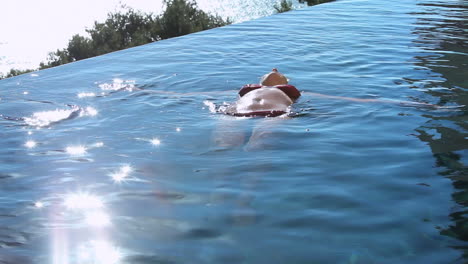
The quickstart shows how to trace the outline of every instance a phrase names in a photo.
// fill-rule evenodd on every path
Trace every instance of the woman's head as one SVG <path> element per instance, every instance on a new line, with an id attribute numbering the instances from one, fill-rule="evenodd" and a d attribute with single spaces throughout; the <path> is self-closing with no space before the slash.
<path id="1" fill-rule="evenodd" d="M 260 84 L 264 86 L 268 86 L 283 85 L 288 84 L 288 80 L 283 74 L 279 73 L 277 69 L 275 67 L 271 72 L 265 75 L 261 78 Z"/>

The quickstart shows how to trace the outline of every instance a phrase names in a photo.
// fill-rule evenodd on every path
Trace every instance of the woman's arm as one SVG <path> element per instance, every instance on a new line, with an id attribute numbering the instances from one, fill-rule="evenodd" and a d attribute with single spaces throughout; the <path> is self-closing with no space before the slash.
<path id="1" fill-rule="evenodd" d="M 418 106 L 434 108 L 439 108 L 441 107 L 436 105 L 425 103 L 414 102 L 406 101 L 402 101 L 386 99 L 370 99 L 356 98 L 340 96 L 335 96 L 316 93 L 308 92 L 304 92 L 301 94 L 305 95 L 309 95 L 333 99 L 351 101 L 355 102 L 374 103 L 385 103 L 400 104 L 412 106 Z"/>
<path id="2" fill-rule="evenodd" d="M 217 95 L 230 94 L 234 94 L 238 91 L 236 90 L 230 90 L 216 91 L 196 92 L 185 92 L 187 93 L 181 92 L 166 91 L 154 90 L 143 90 L 146 92 L 154 94 L 162 94 L 178 96 L 183 96 L 210 95 L 210 96 Z"/>

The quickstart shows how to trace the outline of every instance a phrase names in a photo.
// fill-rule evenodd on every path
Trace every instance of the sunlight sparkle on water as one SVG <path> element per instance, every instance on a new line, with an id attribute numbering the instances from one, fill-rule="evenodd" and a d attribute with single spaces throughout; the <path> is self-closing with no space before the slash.
<path id="1" fill-rule="evenodd" d="M 119 183 L 125 180 L 129 175 L 132 172 L 133 168 L 129 165 L 124 165 L 116 172 L 115 172 L 110 175 L 114 182 Z"/>
<path id="2" fill-rule="evenodd" d="M 177 132 L 180 132 L 181 130 L 180 126 L 179 128 L 178 126 L 176 129 Z"/>
<path id="3" fill-rule="evenodd" d="M 93 240 L 81 246 L 78 250 L 78 259 L 80 263 L 88 263 L 111 264 L 115 264 L 119 263 L 122 257 L 122 253 L 116 248 L 107 241 L 103 240 Z"/>
<path id="4" fill-rule="evenodd" d="M 83 146 L 70 146 L 65 149 L 65 150 L 68 154 L 76 156 L 79 155 L 83 155 L 87 152 L 87 148 Z"/>
<path id="5" fill-rule="evenodd" d="M 116 79 L 113 79 L 112 83 L 108 83 L 100 84 L 99 86 L 102 90 L 107 91 L 116 91 L 120 90 L 133 91 L 135 88 L 135 81 L 133 80 L 123 80 L 118 78 L 114 78 Z"/>
<path id="6" fill-rule="evenodd" d="M 104 146 L 104 143 L 102 142 L 98 142 L 92 145 L 92 147 L 94 147 L 99 148 Z"/>
<path id="7" fill-rule="evenodd" d="M 131 172 L 132 170 L 131 166 L 127 165 L 124 165 L 121 169 L 122 172 L 127 174 Z"/>
<path id="8" fill-rule="evenodd" d="M 33 126 L 41 127 L 50 125 L 52 123 L 67 119 L 68 118 L 72 115 L 72 113 L 78 110 L 79 109 L 75 107 L 75 108 L 63 110 L 62 109 L 58 109 L 51 111 L 47 111 L 37 112 L 32 115 L 32 117 L 25 117 L 24 120 L 28 125 Z"/>
<path id="9" fill-rule="evenodd" d="M 151 144 L 156 146 L 161 144 L 161 142 L 158 138 L 154 138 L 150 140 Z"/>
<path id="10" fill-rule="evenodd" d="M 77 97 L 80 98 L 91 97 L 95 97 L 96 95 L 95 93 L 91 92 L 87 93 L 85 92 L 80 92 L 82 93 L 78 93 Z"/>
<path id="11" fill-rule="evenodd" d="M 73 193 L 67 195 L 64 200 L 64 205 L 69 209 L 80 209 L 82 210 L 87 209 L 91 209 L 102 208 L 104 205 L 102 200 L 98 197 L 97 196 L 86 193 Z"/>
<path id="12" fill-rule="evenodd" d="M 86 213 L 85 219 L 86 217 L 86 222 L 89 226 L 98 227 L 104 227 L 110 225 L 111 223 L 109 215 L 104 212 L 100 211 L 94 211 Z"/>
<path id="13" fill-rule="evenodd" d="M 87 107 L 83 109 L 84 110 L 80 112 L 80 116 L 95 116 L 99 113 L 98 112 L 95 108 L 91 107 Z"/>
<path id="14" fill-rule="evenodd" d="M 204 103 L 204 105 L 208 107 L 210 112 L 212 113 L 216 113 L 216 106 L 213 102 L 206 100 L 202 103 Z"/>
<path id="15" fill-rule="evenodd" d="M 28 148 L 32 148 L 36 147 L 37 143 L 36 142 L 32 140 L 28 140 L 24 145 Z"/>
<path id="16" fill-rule="evenodd" d="M 43 208 L 44 206 L 44 204 L 40 201 L 38 201 L 34 203 L 34 206 L 37 208 Z"/>

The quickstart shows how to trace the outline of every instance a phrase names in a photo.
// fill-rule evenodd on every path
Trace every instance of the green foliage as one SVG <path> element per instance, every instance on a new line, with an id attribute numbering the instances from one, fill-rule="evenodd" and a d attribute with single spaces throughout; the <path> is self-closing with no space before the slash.
<path id="1" fill-rule="evenodd" d="M 100 55 L 107 53 L 132 47 L 160 40 L 184 35 L 204 30 L 222 26 L 232 23 L 229 19 L 225 20 L 221 17 L 209 14 L 199 9 L 195 0 L 164 0 L 165 10 L 161 15 L 157 16 L 140 12 L 122 5 L 123 11 L 111 13 L 109 13 L 105 22 L 95 22 L 93 28 L 86 30 L 90 37 L 75 35 L 69 40 L 68 47 L 48 54 L 47 62 L 41 62 L 38 69 L 44 69 Z M 13 70 L 4 78 L 17 75 L 24 72 L 17 70 Z"/>
<path id="2" fill-rule="evenodd" d="M 16 69 L 12 69 L 5 75 L 4 75 L 0 73 L 0 80 L 3 79 L 8 78 L 19 75 L 24 74 L 35 71 L 36 70 L 30 69 L 22 70 Z"/>
<path id="3" fill-rule="evenodd" d="M 290 11 L 293 9 L 292 6 L 293 5 L 291 1 L 283 0 L 280 2 L 280 6 L 279 7 L 276 3 L 274 6 L 274 10 L 275 9 L 277 13 L 281 13 L 285 12 Z"/>
<path id="4" fill-rule="evenodd" d="M 166 6 L 164 13 L 157 19 L 159 25 L 161 29 L 161 38 L 165 39 L 168 38 L 185 35 L 191 33 L 226 25 L 232 23 L 228 20 L 224 21 L 221 17 L 208 14 L 199 9 L 195 1 L 177 0 L 165 0 L 164 2 Z"/>
<path id="5" fill-rule="evenodd" d="M 70 41 L 69 41 L 67 49 L 69 60 L 70 61 L 75 61 L 85 59 L 94 56 L 98 53 L 96 53 L 93 47 L 93 42 L 91 39 L 78 35 L 74 35 Z"/>
<path id="6" fill-rule="evenodd" d="M 103 23 L 95 22 L 93 29 L 87 30 L 91 37 L 91 39 L 87 42 L 80 42 L 80 47 L 84 53 L 71 54 L 75 60 L 79 60 L 83 58 L 87 58 L 98 55 L 148 43 L 158 39 L 158 33 L 159 29 L 155 20 L 151 14 L 146 14 L 136 11 L 131 8 L 126 8 L 126 13 L 109 13 L 107 20 Z"/>
<path id="7" fill-rule="evenodd" d="M 46 64 L 42 62 L 40 64 L 39 69 L 44 69 L 57 66 L 71 62 L 69 54 L 67 49 L 61 49 L 63 50 L 58 50 L 55 52 L 50 52 L 48 55 L 47 62 L 48 60 L 47 64 Z"/>
<path id="8" fill-rule="evenodd" d="M 288 0 L 281 0 L 280 4 L 278 5 L 276 4 L 273 6 L 275 10 L 277 13 L 281 13 L 285 12 L 290 11 L 294 8 L 293 7 L 292 1 Z M 320 4 L 333 1 L 335 0 L 299 0 L 299 3 L 307 3 L 308 6 L 311 6 Z"/>

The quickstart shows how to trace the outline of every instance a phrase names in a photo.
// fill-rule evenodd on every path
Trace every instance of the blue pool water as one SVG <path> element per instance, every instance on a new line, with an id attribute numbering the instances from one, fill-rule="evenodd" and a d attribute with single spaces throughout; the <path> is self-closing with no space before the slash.
<path id="1" fill-rule="evenodd" d="M 27 75 L 0 81 L 0 162 L 0 263 L 306 263 L 464 263 L 468 261 L 467 174 L 467 42 L 464 34 L 467 8 L 463 1 L 449 0 L 385 1 L 346 0 L 321 5 L 134 48 Z M 236 118 L 216 113 L 216 109 L 236 100 L 236 92 L 243 84 L 258 82 L 258 77 L 274 67 L 285 73 L 303 93 L 289 118 Z M 376 99 L 365 102 L 341 98 Z"/>

